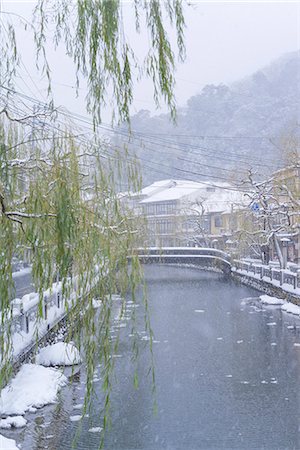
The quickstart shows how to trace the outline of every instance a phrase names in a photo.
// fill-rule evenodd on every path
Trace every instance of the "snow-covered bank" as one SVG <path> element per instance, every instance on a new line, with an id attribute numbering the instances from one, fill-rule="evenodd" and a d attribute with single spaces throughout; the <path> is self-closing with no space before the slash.
<path id="1" fill-rule="evenodd" d="M 27 420 L 22 416 L 12 416 L 4 419 L 0 419 L 0 428 L 4 429 L 17 428 L 21 428 L 25 426 L 27 422 Z"/>
<path id="2" fill-rule="evenodd" d="M 264 305 L 278 306 L 282 307 L 280 308 L 281 310 L 294 315 L 300 316 L 300 306 L 293 304 L 295 303 L 288 302 L 278 298 L 267 295 L 261 295 L 260 297 L 261 303 L 266 304 Z"/>
<path id="3" fill-rule="evenodd" d="M 285 303 L 285 301 L 281 299 L 267 295 L 262 295 L 261 294 L 260 299 L 263 304 L 270 305 L 284 305 Z"/>
<path id="4" fill-rule="evenodd" d="M 12 415 L 24 415 L 27 410 L 34 408 L 39 408 L 47 404 L 55 403 L 58 392 L 62 386 L 66 385 L 68 379 L 59 370 L 51 368 L 46 368 L 42 366 L 33 364 L 24 364 L 18 373 L 2 391 L 0 397 L 0 414 L 9 416 Z"/>
<path id="5" fill-rule="evenodd" d="M 260 283 L 264 283 L 266 287 L 270 288 L 271 290 L 275 288 L 280 289 L 284 294 L 288 293 L 298 297 L 300 297 L 300 289 L 299 280 L 297 280 L 297 274 L 287 269 L 281 269 L 275 268 L 271 266 L 265 266 L 261 264 L 253 264 L 248 261 L 241 260 L 235 260 L 234 264 L 236 265 L 232 267 L 232 273 L 237 274 L 250 280 L 254 280 Z M 267 291 L 267 289 L 263 289 L 261 290 Z"/>
<path id="6" fill-rule="evenodd" d="M 57 394 L 60 389 L 67 384 L 67 380 L 66 376 L 62 374 L 60 370 L 42 366 L 58 365 L 62 365 L 66 366 L 81 363 L 80 353 L 73 343 L 68 343 L 58 342 L 58 343 L 42 348 L 36 358 L 37 362 L 44 365 L 32 364 L 24 364 L 16 375 L 4 389 L 0 392 L 0 416 L 7 416 L 4 418 L 0 419 L 0 428 L 5 429 L 20 428 L 26 426 L 27 420 L 22 416 L 28 411 L 33 412 L 42 407 L 48 404 L 55 403 L 57 399 Z M 15 442 L 0 435 L 0 450 L 18 449 Z"/>
<path id="7" fill-rule="evenodd" d="M 5 437 L 0 434 L 0 450 L 19 450 L 19 447 L 17 447 L 16 443 L 13 439 L 9 439 Z"/>
<path id="8" fill-rule="evenodd" d="M 81 359 L 80 354 L 78 350 L 72 343 L 68 343 L 58 342 L 58 343 L 42 348 L 36 358 L 36 363 L 47 367 L 52 366 L 66 366 L 73 365 L 81 363 Z"/>
<path id="9" fill-rule="evenodd" d="M 299 317 L 300 313 L 300 308 L 299 306 L 289 302 L 287 302 L 280 308 L 284 311 L 291 314 L 298 315 Z"/>
<path id="10" fill-rule="evenodd" d="M 58 323 L 66 316 L 68 309 L 73 307 L 76 302 L 79 301 L 78 292 L 78 275 L 72 278 L 68 278 L 66 282 L 70 290 L 67 298 L 62 295 L 62 282 L 53 283 L 51 287 L 43 292 L 42 297 L 36 292 L 24 295 L 21 299 L 17 298 L 11 301 L 12 308 L 5 319 L 4 323 L 11 319 L 12 356 L 15 361 L 23 354 L 29 352 L 36 341 L 42 338 Z M 95 267 L 95 273 L 92 285 L 86 283 L 86 291 L 80 293 L 80 299 L 89 293 L 91 289 L 99 280 L 100 274 L 98 264 Z M 0 325 L 1 332 L 7 333 L 6 327 Z M 41 307 L 43 312 L 43 317 L 41 318 L 38 312 Z M 23 274 L 32 269 L 26 268 L 21 271 Z M 95 306 L 100 307 L 99 302 Z"/>
<path id="11" fill-rule="evenodd" d="M 30 274 L 32 270 L 31 267 L 25 267 L 27 268 L 23 268 L 17 271 L 12 273 L 12 277 L 13 279 L 24 276 L 25 275 L 26 275 Z"/>

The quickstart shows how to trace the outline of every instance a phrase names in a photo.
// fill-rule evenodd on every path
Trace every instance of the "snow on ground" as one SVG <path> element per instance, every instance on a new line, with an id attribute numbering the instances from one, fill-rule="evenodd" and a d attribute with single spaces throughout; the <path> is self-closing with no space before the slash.
<path id="1" fill-rule="evenodd" d="M 28 313 L 30 317 L 28 325 L 28 332 L 22 329 L 14 333 L 12 337 L 13 358 L 16 359 L 18 355 L 30 348 L 35 342 L 38 335 L 39 340 L 42 337 L 65 316 L 69 306 L 72 307 L 77 297 L 76 291 L 78 282 L 78 277 L 76 276 L 71 279 L 67 279 L 67 283 L 70 283 L 71 292 L 68 298 L 62 298 L 62 282 L 53 283 L 51 287 L 43 292 L 44 299 L 48 304 L 47 318 L 36 318 L 36 311 L 38 307 L 39 299 L 39 295 L 34 292 L 25 295 L 20 299 L 16 299 L 12 301 L 13 307 L 13 314 L 14 318 L 17 322 L 17 330 L 20 325 L 21 310 Z M 100 276 L 99 271 L 99 267 L 95 265 L 95 271 L 94 282 L 97 283 Z M 60 308 L 56 303 L 56 297 L 59 293 L 62 299 L 60 303 Z M 88 283 L 86 287 L 86 292 L 90 291 L 91 287 Z"/>
<path id="2" fill-rule="evenodd" d="M 22 297 L 23 311 L 26 312 L 28 311 L 39 303 L 39 294 L 33 292 L 29 294 L 26 294 Z"/>
<path id="3" fill-rule="evenodd" d="M 15 358 L 27 348 L 35 342 L 37 336 L 40 338 L 44 336 L 48 331 L 50 327 L 51 328 L 57 323 L 64 317 L 66 313 L 66 309 L 63 304 L 59 309 L 56 305 L 52 305 L 49 309 L 47 319 L 34 320 L 30 320 L 29 325 L 29 330 L 27 334 L 26 331 L 21 331 L 14 333 L 12 337 L 13 351 L 13 357 Z M 34 296 L 33 292 L 31 298 L 28 298 L 28 301 L 33 303 L 37 301 L 38 303 L 38 299 Z M 68 303 L 70 304 L 75 297 L 75 293 L 71 293 Z M 30 294 L 27 296 L 30 297 Z"/>
<path id="4" fill-rule="evenodd" d="M 32 270 L 31 267 L 26 267 L 28 268 L 24 268 L 18 271 L 12 273 L 12 277 L 13 279 L 17 278 L 21 276 L 27 275 L 27 274 L 31 273 Z"/>
<path id="5" fill-rule="evenodd" d="M 0 428 L 6 429 L 15 428 L 21 428 L 25 426 L 27 422 L 28 421 L 21 416 L 11 416 L 13 417 L 8 417 L 4 419 L 0 419 Z"/>
<path id="6" fill-rule="evenodd" d="M 296 316 L 300 316 L 300 306 L 293 304 L 295 303 L 288 302 L 279 298 L 268 296 L 270 295 L 261 295 L 260 298 L 261 302 L 266 305 L 281 305 L 281 310 L 286 312 L 290 314 L 295 314 Z"/>
<path id="7" fill-rule="evenodd" d="M 39 353 L 36 357 L 36 363 L 47 367 L 52 366 L 67 366 L 75 364 L 81 364 L 81 359 L 80 354 L 77 348 L 72 343 L 68 343 L 58 342 L 58 343 L 51 345 L 45 347 L 41 349 Z"/>
<path id="8" fill-rule="evenodd" d="M 263 304 L 272 305 L 284 305 L 285 301 L 281 299 L 274 297 L 272 297 L 268 295 L 262 295 L 261 294 L 260 299 Z"/>
<path id="9" fill-rule="evenodd" d="M 283 306 L 282 304 L 281 310 L 285 311 L 285 312 L 296 315 L 300 315 L 300 308 L 299 306 L 289 302 L 286 302 Z"/>
<path id="10" fill-rule="evenodd" d="M 9 439 L 5 437 L 0 434 L 0 450 L 19 450 L 19 447 L 17 447 L 16 443 L 13 439 Z"/>
<path id="11" fill-rule="evenodd" d="M 281 310 L 288 313 L 300 316 L 300 306 L 296 305 L 293 303 L 282 300 L 275 297 L 273 297 L 266 295 L 261 295 L 260 297 L 261 301 L 263 304 L 272 305 L 281 305 Z"/>
<path id="12" fill-rule="evenodd" d="M 278 287 L 284 291 L 295 295 L 300 296 L 300 287 L 294 288 L 293 285 L 286 283 L 280 284 L 280 281 L 273 279 L 272 280 L 267 276 L 263 276 L 261 279 L 261 275 L 258 273 L 253 273 L 243 269 L 238 269 L 234 267 L 233 266 L 232 271 L 241 275 L 245 275 L 248 278 L 256 279 L 257 280 L 261 280 L 273 286 Z M 285 270 L 285 273 L 294 275 L 294 273 L 288 270 Z"/>
<path id="13" fill-rule="evenodd" d="M 81 409 L 82 409 L 84 405 L 82 404 L 77 404 L 73 406 L 73 409 L 78 409 L 76 410 Z"/>
<path id="14" fill-rule="evenodd" d="M 70 415 L 70 420 L 73 422 L 79 421 L 83 418 L 82 417 L 81 415 L 72 415 L 71 417 Z"/>
<path id="15" fill-rule="evenodd" d="M 102 302 L 101 300 L 93 299 L 92 304 L 93 304 L 93 308 L 100 308 L 102 306 Z"/>
<path id="16" fill-rule="evenodd" d="M 7 415 L 24 415 L 26 411 L 33 407 L 39 408 L 47 404 L 55 403 L 56 399 L 57 393 L 62 386 L 66 385 L 67 379 L 59 370 L 45 367 L 33 364 L 24 364 L 18 373 L 2 391 L 0 397 L 0 414 Z"/>

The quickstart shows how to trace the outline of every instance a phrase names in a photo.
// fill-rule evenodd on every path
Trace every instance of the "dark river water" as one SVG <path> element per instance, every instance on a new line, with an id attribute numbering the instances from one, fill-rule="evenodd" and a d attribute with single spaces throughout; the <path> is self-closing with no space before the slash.
<path id="1" fill-rule="evenodd" d="M 218 274 L 201 271 L 196 269 L 153 265 L 145 268 L 147 282 L 151 321 L 155 340 L 153 346 L 156 376 L 156 397 L 152 393 L 151 377 L 147 375 L 150 363 L 147 335 L 143 331 L 144 318 L 139 316 L 137 324 L 140 342 L 140 355 L 136 363 L 139 376 L 139 388 L 135 389 L 133 381 L 134 365 L 131 360 L 131 325 L 125 321 L 120 334 L 121 338 L 116 365 L 116 373 L 111 403 L 112 426 L 105 436 L 104 449 L 126 450 L 137 449 L 153 450 L 232 449 L 300 449 L 300 405 L 299 401 L 300 383 L 300 347 L 293 345 L 300 342 L 299 320 L 273 307 L 264 307 L 252 298 L 260 296 L 259 292 L 231 281 Z M 22 445 L 22 450 L 36 450 L 40 449 L 63 450 L 70 449 L 79 423 L 82 427 L 77 442 L 77 449 L 92 450 L 99 448 L 100 432 L 92 428 L 101 427 L 101 385 L 100 372 L 95 374 L 95 393 L 89 415 L 80 422 L 71 421 L 70 416 L 80 414 L 80 406 L 83 402 L 85 383 L 85 372 L 83 366 L 74 382 L 62 390 L 58 403 L 26 415 L 29 423 L 25 429 L 4 434 L 15 439 Z M 143 316 L 143 307 L 136 308 L 137 315 Z M 157 413 L 152 412 L 155 397 L 157 402 Z"/>

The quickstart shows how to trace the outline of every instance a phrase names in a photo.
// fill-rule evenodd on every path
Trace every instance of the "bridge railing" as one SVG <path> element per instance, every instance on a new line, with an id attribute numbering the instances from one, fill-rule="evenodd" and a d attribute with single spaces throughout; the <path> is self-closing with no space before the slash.
<path id="1" fill-rule="evenodd" d="M 147 248 L 135 248 L 134 253 L 141 256 L 154 255 L 202 255 L 213 256 L 221 258 L 231 263 L 231 256 L 227 253 L 221 250 L 211 248 L 189 247 L 151 247 Z"/>

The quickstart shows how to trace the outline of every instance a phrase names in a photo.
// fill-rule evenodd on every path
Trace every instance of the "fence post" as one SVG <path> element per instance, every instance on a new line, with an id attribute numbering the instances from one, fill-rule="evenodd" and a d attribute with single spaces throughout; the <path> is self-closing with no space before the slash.
<path id="1" fill-rule="evenodd" d="M 21 317 L 21 330 L 26 332 L 27 334 L 29 331 L 29 318 L 26 312 L 23 312 L 22 316 Z"/>
<path id="2" fill-rule="evenodd" d="M 60 293 L 58 290 L 56 297 L 56 304 L 57 308 L 60 308 Z"/>
<path id="3" fill-rule="evenodd" d="M 46 300 L 44 297 L 44 319 L 47 320 L 48 314 L 48 305 Z"/>

